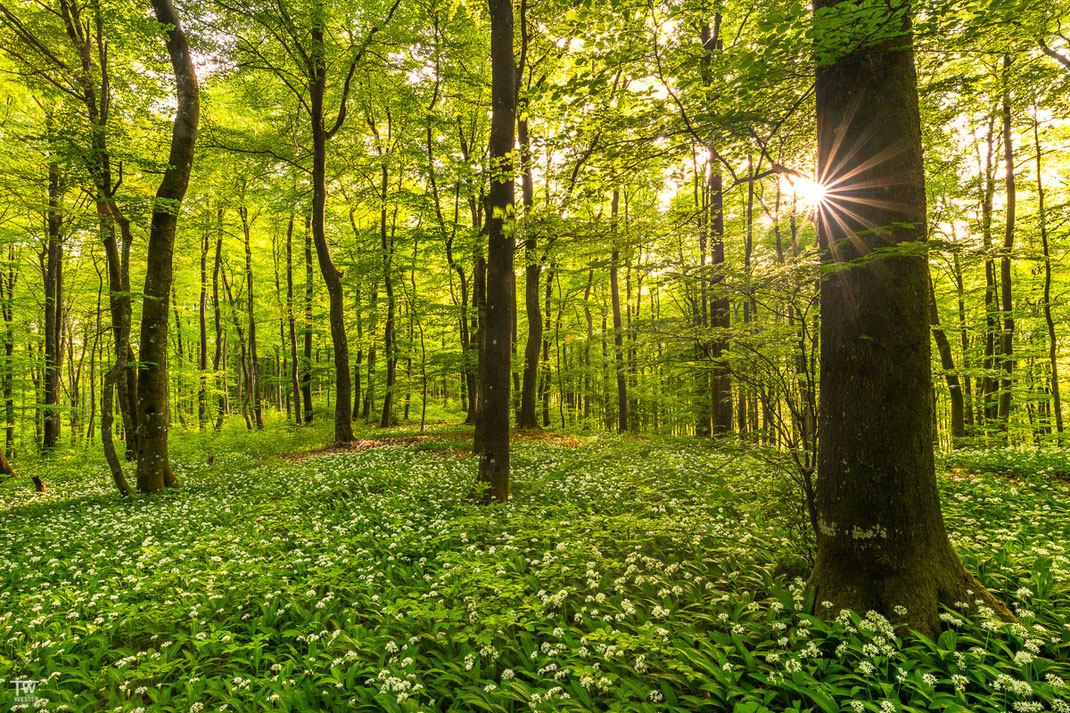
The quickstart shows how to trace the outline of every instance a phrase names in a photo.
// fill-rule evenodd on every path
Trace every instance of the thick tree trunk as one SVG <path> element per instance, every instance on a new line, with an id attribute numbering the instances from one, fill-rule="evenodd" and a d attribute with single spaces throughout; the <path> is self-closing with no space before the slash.
<path id="1" fill-rule="evenodd" d="M 515 222 L 512 154 L 515 137 L 515 78 L 513 48 L 513 12 L 511 0 L 489 0 L 491 27 L 492 113 L 489 148 L 491 171 L 490 193 L 488 199 L 488 256 L 486 282 L 485 344 L 480 362 L 480 436 L 477 487 L 483 503 L 504 502 L 509 498 L 511 337 L 515 302 L 513 264 Z"/>
<path id="2" fill-rule="evenodd" d="M 176 82 L 177 107 L 167 168 L 156 195 L 149 236 L 142 316 L 138 379 L 138 448 L 137 487 L 139 492 L 157 493 L 165 487 L 179 485 L 168 461 L 167 332 L 168 324 L 168 298 L 171 286 L 175 231 L 179 208 L 186 191 L 192 166 L 199 116 L 198 86 L 192 59 L 177 15 L 170 0 L 151 0 L 157 20 L 165 26 L 170 26 L 166 42 Z"/>
<path id="3" fill-rule="evenodd" d="M 933 411 L 929 329 L 926 311 L 929 283 L 926 249 L 926 205 L 917 92 L 907 3 L 896 3 L 890 10 L 884 27 L 902 27 L 901 35 L 855 48 L 818 67 L 816 87 L 819 180 L 830 190 L 817 219 L 826 263 L 842 268 L 825 274 L 821 290 L 821 378 L 819 468 L 816 496 L 818 522 L 816 563 L 810 581 L 819 614 L 827 617 L 847 608 L 860 612 L 873 610 L 929 636 L 937 633 L 939 605 L 981 599 L 1006 617 L 1009 613 L 962 566 L 946 535 L 937 491 L 933 455 Z M 842 8 L 854 7 L 846 0 L 819 0 L 814 11 L 822 14 L 821 26 L 844 27 L 835 21 Z M 817 32 L 818 50 L 841 52 L 842 36 L 829 37 Z M 877 250 L 888 250 L 887 256 L 871 260 Z"/>

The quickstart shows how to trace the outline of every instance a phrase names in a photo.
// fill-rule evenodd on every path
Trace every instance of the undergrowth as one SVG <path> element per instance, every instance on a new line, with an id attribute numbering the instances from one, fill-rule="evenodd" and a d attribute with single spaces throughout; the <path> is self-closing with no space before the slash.
<path id="1" fill-rule="evenodd" d="M 521 439 L 514 446 L 512 503 L 484 509 L 465 500 L 476 469 L 463 432 L 434 425 L 436 438 L 293 460 L 280 455 L 326 446 L 326 432 L 277 425 L 256 435 L 231 422 L 224 433 L 174 438 L 175 469 L 184 487 L 159 497 L 122 500 L 113 492 L 101 461 L 71 452 L 21 468 L 46 473 L 49 494 L 35 498 L 24 482 L 0 484 L 0 680 L 40 680 L 36 702 L 11 705 L 60 711 L 669 711 L 1070 711 L 1070 511 L 1065 484 L 1046 474 L 992 467 L 999 456 L 961 454 L 941 480 L 945 519 L 967 567 L 1016 611 L 1022 623 L 1007 625 L 949 610 L 938 641 L 896 635 L 893 622 L 865 612 L 828 623 L 812 618 L 802 586 L 807 567 L 787 484 L 756 460 L 696 442 L 571 434 L 568 439 Z M 13 704 L 14 688 L 0 686 L 0 704 Z M 410 428 L 391 430 L 390 435 L 416 435 Z"/>

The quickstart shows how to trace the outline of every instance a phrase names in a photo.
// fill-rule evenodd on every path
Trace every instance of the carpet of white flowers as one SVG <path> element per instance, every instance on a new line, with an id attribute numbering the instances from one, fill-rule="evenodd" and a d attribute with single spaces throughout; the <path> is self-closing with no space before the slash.
<path id="1" fill-rule="evenodd" d="M 945 518 L 966 565 L 1018 613 L 1021 623 L 1008 625 L 948 610 L 940 639 L 897 638 L 893 622 L 865 611 L 828 624 L 810 617 L 801 585 L 808 567 L 791 486 L 756 459 L 695 442 L 575 435 L 571 441 L 525 440 L 514 445 L 513 500 L 507 507 L 479 507 L 466 501 L 476 467 L 458 434 L 292 461 L 244 447 L 236 437 L 220 445 L 210 466 L 202 452 L 179 452 L 175 467 L 184 487 L 160 497 L 123 500 L 112 491 L 106 469 L 98 463 L 47 466 L 49 494 L 36 498 L 23 478 L 0 485 L 0 710 L 97 711 L 741 711 L 1070 711 L 1070 489 L 1051 473 L 997 473 L 999 458 L 979 452 L 942 465 Z M 14 702 L 14 680 L 40 680 L 33 702 Z M 1067 463 L 1067 455 L 1053 452 L 1045 462 Z"/>

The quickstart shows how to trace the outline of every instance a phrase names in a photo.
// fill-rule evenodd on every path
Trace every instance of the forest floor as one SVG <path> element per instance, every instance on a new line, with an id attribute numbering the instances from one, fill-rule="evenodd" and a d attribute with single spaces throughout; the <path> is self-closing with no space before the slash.
<path id="1" fill-rule="evenodd" d="M 175 434 L 172 451 L 182 488 L 159 497 L 123 500 L 114 492 L 101 457 L 78 450 L 17 464 L 22 475 L 44 474 L 49 493 L 35 497 L 26 476 L 0 483 L 0 710 L 99 711 L 683 711 L 1070 711 L 1070 499 L 1067 491 L 1070 451 L 974 451 L 941 458 L 941 491 L 949 530 L 967 567 L 1018 613 L 1022 623 L 1007 625 L 946 612 L 947 631 L 936 640 L 897 637 L 890 622 L 870 613 L 825 623 L 810 617 L 802 586 L 811 556 L 791 480 L 751 452 L 685 439 L 546 433 L 516 439 L 511 504 L 481 508 L 466 500 L 476 466 L 461 426 L 359 430 L 357 445 L 326 449 L 327 430 L 272 424 L 266 432 L 248 434 L 232 421 L 221 434 Z M 29 696 L 14 681 L 41 681 Z"/>

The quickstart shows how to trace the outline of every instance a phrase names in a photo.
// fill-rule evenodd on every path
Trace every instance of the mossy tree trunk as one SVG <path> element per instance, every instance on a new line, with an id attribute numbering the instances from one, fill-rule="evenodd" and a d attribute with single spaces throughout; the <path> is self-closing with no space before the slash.
<path id="1" fill-rule="evenodd" d="M 821 285 L 821 378 L 817 556 L 810 584 L 815 590 L 818 614 L 829 617 L 844 608 L 879 612 L 899 623 L 931 635 L 937 631 L 938 605 L 982 600 L 1005 617 L 1009 613 L 964 569 L 945 532 L 934 470 L 932 384 L 927 306 L 929 283 L 926 244 L 926 210 L 919 113 L 908 3 L 894 3 L 877 21 L 884 33 L 875 40 L 852 35 L 868 27 L 868 22 L 840 25 L 836 33 L 822 31 L 853 4 L 839 0 L 820 0 L 815 5 L 818 55 L 833 45 L 837 55 L 817 67 L 818 178 L 829 190 L 818 216 L 820 241 L 830 270 Z M 852 50 L 842 52 L 846 26 Z M 902 605 L 906 616 L 894 613 Z"/>
<path id="2" fill-rule="evenodd" d="M 193 160 L 199 117 L 198 85 L 191 55 L 176 12 L 170 0 L 151 0 L 157 20 L 165 26 L 166 42 L 176 83 L 177 109 L 173 127 L 168 165 L 156 195 L 150 229 L 142 316 L 138 382 L 138 443 L 137 488 L 139 492 L 154 493 L 179 484 L 168 461 L 168 398 L 167 367 L 169 294 L 172 282 L 174 243 L 179 207 L 187 189 Z"/>

